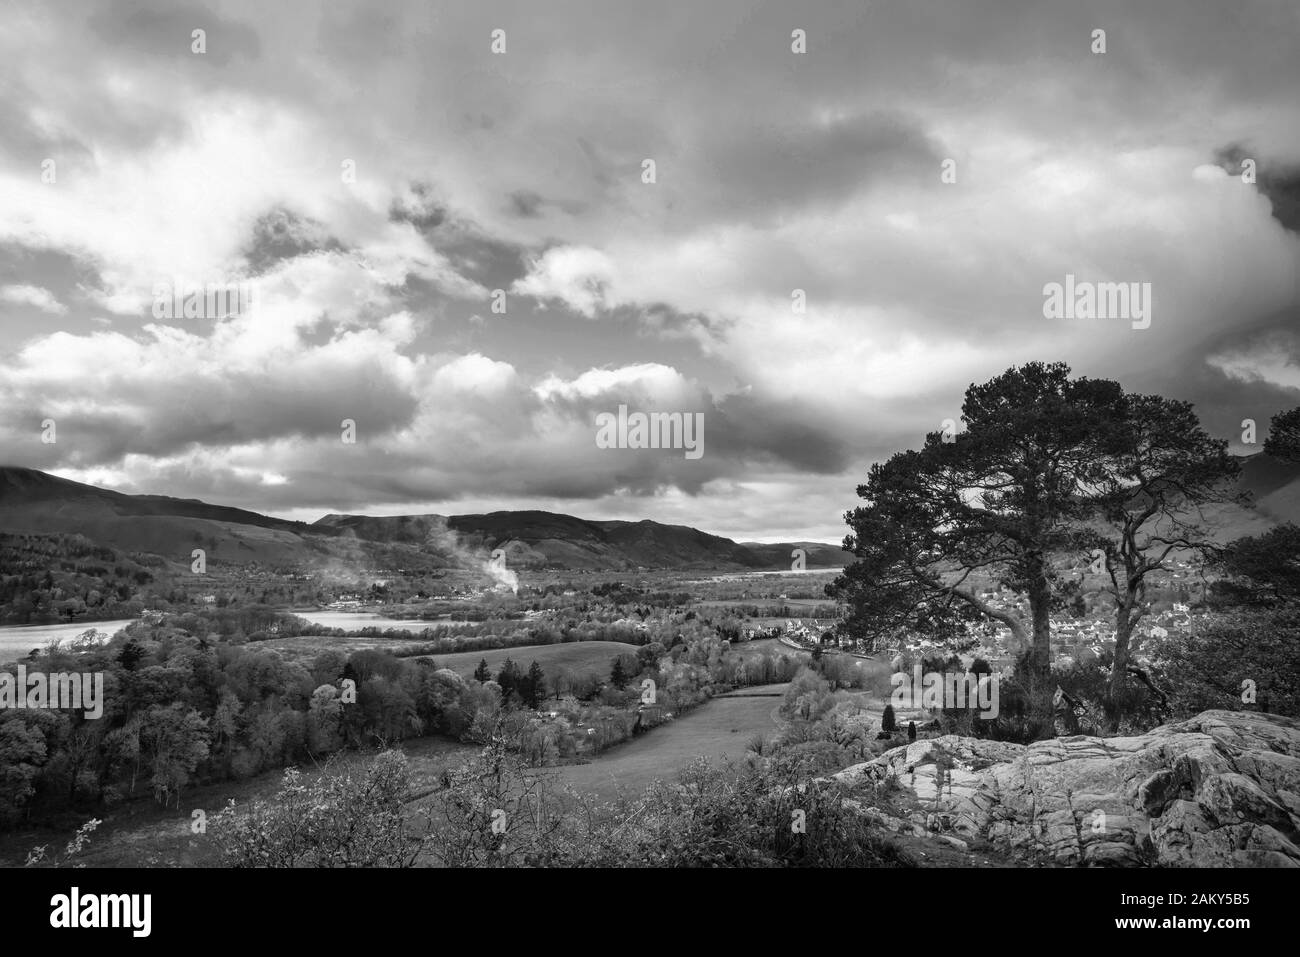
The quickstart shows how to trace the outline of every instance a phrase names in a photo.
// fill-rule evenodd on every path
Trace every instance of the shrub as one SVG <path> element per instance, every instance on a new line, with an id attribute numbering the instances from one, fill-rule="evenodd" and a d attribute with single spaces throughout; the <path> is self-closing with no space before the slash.
<path id="1" fill-rule="evenodd" d="M 895 712 L 892 704 L 886 704 L 883 713 L 881 723 L 881 732 L 892 733 L 897 730 L 897 725 Z"/>
<path id="2" fill-rule="evenodd" d="M 396 751 L 384 751 L 360 771 L 342 770 L 331 761 L 315 780 L 306 781 L 296 769 L 286 770 L 281 787 L 269 801 L 255 801 L 244 813 L 237 810 L 233 801 L 208 824 L 227 867 L 412 867 L 422 841 L 403 832 L 403 804 L 409 785 L 409 770 L 404 755 Z"/>

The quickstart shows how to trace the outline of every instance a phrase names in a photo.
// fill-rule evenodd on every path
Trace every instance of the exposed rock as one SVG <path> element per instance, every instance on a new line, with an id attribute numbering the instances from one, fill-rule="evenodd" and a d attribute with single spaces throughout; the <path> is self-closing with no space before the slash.
<path id="1" fill-rule="evenodd" d="M 1197 866 L 1300 866 L 1300 721 L 1252 712 L 1207 711 L 1189 720 L 1159 727 L 1142 735 L 1118 738 L 1073 736 L 1020 745 L 953 736 L 921 740 L 840 772 L 833 778 L 854 787 L 877 785 L 891 779 L 916 796 L 923 809 L 909 822 L 915 830 L 983 838 L 1003 848 L 1063 864 Z M 897 831 L 910 824 L 891 817 L 880 822 Z"/>

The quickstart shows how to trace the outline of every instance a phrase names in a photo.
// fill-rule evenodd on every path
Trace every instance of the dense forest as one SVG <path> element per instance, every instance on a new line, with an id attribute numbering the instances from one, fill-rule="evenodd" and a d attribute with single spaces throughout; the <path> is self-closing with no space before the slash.
<path id="1" fill-rule="evenodd" d="M 155 556 L 127 555 L 78 535 L 32 535 L 0 533 L 0 624 L 41 624 L 137 617 L 145 606 L 142 589 L 154 582 L 164 562 Z"/>

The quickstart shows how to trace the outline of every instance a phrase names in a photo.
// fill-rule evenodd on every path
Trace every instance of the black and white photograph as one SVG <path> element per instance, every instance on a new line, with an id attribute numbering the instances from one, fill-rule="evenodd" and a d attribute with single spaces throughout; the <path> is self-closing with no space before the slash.
<path id="1" fill-rule="evenodd" d="M 166 894 L 246 892 L 234 914 L 278 914 L 286 886 L 319 903 L 391 886 L 429 894 L 490 871 L 503 898 L 562 878 L 568 908 L 727 895 L 691 872 L 798 869 L 819 884 L 761 878 L 735 902 L 831 917 L 851 896 L 910 927 L 944 914 L 980 922 L 976 906 L 1062 908 L 1080 886 L 1079 933 L 1175 942 L 1197 933 L 1227 948 L 1294 919 L 1260 895 L 1295 894 L 1300 855 L 1300 5 L 1293 0 L 367 0 L 6 0 L 0 7 L 0 880 L 37 897 L 15 913 L 39 932 L 96 931 L 88 940 L 168 939 L 164 921 L 188 920 Z"/>

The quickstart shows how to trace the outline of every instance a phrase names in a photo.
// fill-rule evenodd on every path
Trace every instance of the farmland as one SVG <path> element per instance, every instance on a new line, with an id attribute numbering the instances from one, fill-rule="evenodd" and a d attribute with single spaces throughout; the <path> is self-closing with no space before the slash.
<path id="1" fill-rule="evenodd" d="M 756 735 L 770 736 L 778 727 L 776 713 L 786 684 L 747 689 L 746 696 L 720 696 L 639 738 L 604 752 L 589 764 L 567 766 L 557 769 L 558 778 L 578 792 L 599 800 L 613 800 L 620 792 L 637 795 L 656 779 L 672 780 L 680 770 L 701 757 L 713 763 L 742 760 L 748 742 Z"/>
<path id="2" fill-rule="evenodd" d="M 565 669 L 577 676 L 607 679 L 614 659 L 621 655 L 635 655 L 637 647 L 628 643 L 609 641 L 591 641 L 548 645 L 524 646 L 511 648 L 430 656 L 440 668 L 449 669 L 469 678 L 481 660 L 486 660 L 489 669 L 495 674 L 508 658 L 525 670 L 535 660 L 548 675 Z"/>

